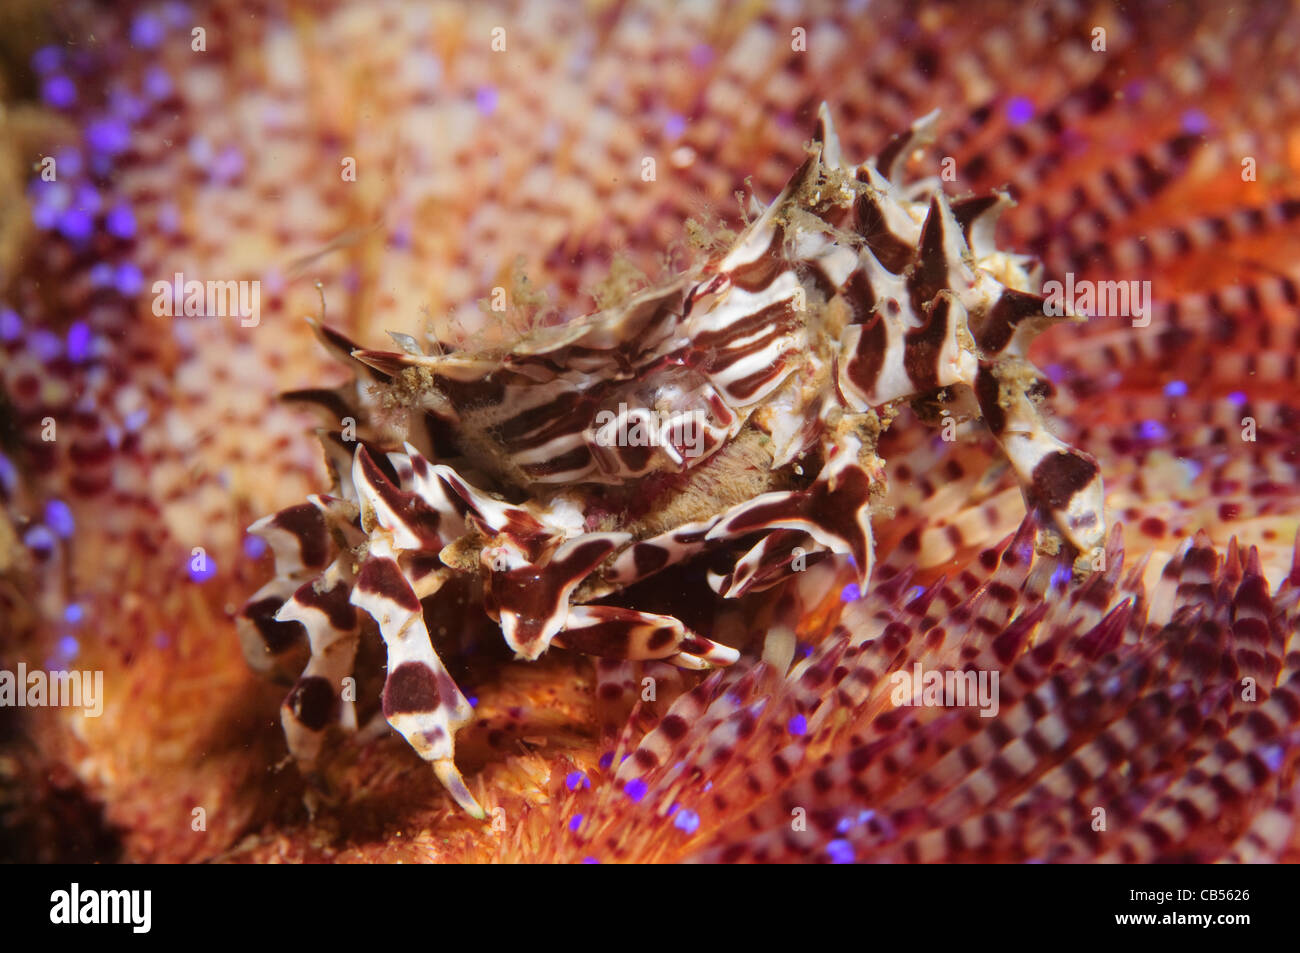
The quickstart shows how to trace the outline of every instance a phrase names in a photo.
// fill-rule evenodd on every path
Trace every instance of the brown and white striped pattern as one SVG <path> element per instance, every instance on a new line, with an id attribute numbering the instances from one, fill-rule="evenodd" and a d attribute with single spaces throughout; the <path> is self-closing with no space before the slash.
<path id="1" fill-rule="evenodd" d="M 306 763 L 314 762 L 326 724 L 354 721 L 334 688 L 355 655 L 356 629 L 343 618 L 355 605 L 374 620 L 389 650 L 383 714 L 433 766 L 461 805 L 479 811 L 454 766 L 454 735 L 471 713 L 432 646 L 421 606 L 455 574 L 476 575 L 483 608 L 520 659 L 535 659 L 552 644 L 611 659 L 661 660 L 686 670 L 732 664 L 738 652 L 635 598 L 664 574 L 706 579 L 712 599 L 737 600 L 772 589 L 771 625 L 787 627 L 834 595 L 828 588 L 846 565 L 861 590 L 870 582 L 874 558 L 872 499 L 884 490 L 884 465 L 874 452 L 881 419 L 915 397 L 942 401 L 964 420 L 982 417 L 1012 463 L 1030 506 L 1078 551 L 1092 550 L 1103 538 L 1101 483 L 1094 461 L 1048 434 L 1033 403 L 1046 386 L 1024 356 L 1030 339 L 1049 324 L 1031 264 L 992 245 L 992 225 L 1008 200 L 999 193 L 951 204 L 935 183 L 902 184 L 903 162 L 932 135 L 933 113 L 893 139 L 878 159 L 849 166 L 824 104 L 809 154 L 782 191 L 725 251 L 664 286 L 566 324 L 532 330 L 505 353 L 421 352 L 406 338 L 404 352 L 359 349 L 335 330 L 315 328 L 324 345 L 358 371 L 355 385 L 290 394 L 357 423 L 355 446 L 338 430 L 322 434 L 339 496 L 356 507 L 334 521 L 364 533 L 364 546 L 329 564 L 325 509 L 297 506 L 255 525 L 276 551 L 278 573 L 301 582 L 274 619 L 305 625 L 312 655 L 284 710 L 291 748 Z M 267 628 L 268 606 L 287 589 L 277 579 L 245 611 L 247 630 Z M 399 394 L 413 421 L 401 433 L 381 410 L 385 393 Z M 277 660 L 297 647 L 297 632 L 275 630 L 265 649 Z M 736 480 L 753 480 L 753 492 L 737 492 Z"/>

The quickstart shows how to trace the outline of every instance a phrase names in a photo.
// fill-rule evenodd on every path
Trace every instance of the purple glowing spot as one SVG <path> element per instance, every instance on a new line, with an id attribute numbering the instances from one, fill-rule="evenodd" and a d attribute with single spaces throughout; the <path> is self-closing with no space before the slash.
<path id="1" fill-rule="evenodd" d="M 12 495 L 16 488 L 17 478 L 16 469 L 10 460 L 4 455 L 0 453 L 0 492 L 2 492 L 7 496 Z"/>
<path id="2" fill-rule="evenodd" d="M 42 85 L 42 97 L 46 104 L 55 109 L 65 109 L 74 105 L 77 99 L 76 87 L 72 80 L 65 76 L 56 74 L 45 79 Z"/>
<path id="3" fill-rule="evenodd" d="M 217 569 L 214 561 L 210 556 L 203 555 L 187 559 L 187 567 L 190 577 L 194 582 L 201 583 L 208 581 L 216 575 Z"/>
<path id="4" fill-rule="evenodd" d="M 1066 375 L 1066 370 L 1063 365 L 1056 363 L 1049 363 L 1044 367 L 1044 371 L 1050 380 L 1054 383 L 1058 383 L 1064 379 Z"/>
<path id="5" fill-rule="evenodd" d="M 697 831 L 700 825 L 700 818 L 697 812 L 686 809 L 682 809 L 677 815 L 674 821 L 674 826 L 681 830 L 688 835 L 693 834 Z"/>
<path id="6" fill-rule="evenodd" d="M 570 831 L 577 832 L 583 823 L 584 821 L 584 815 L 578 814 L 571 818 L 568 826 Z"/>
<path id="7" fill-rule="evenodd" d="M 51 500 L 46 503 L 44 512 L 45 522 L 54 533 L 61 538 L 66 539 L 71 538 L 75 532 L 75 522 L 71 511 L 67 504 L 60 500 Z"/>
<path id="8" fill-rule="evenodd" d="M 157 632 L 153 638 L 153 643 L 156 648 L 163 649 L 170 647 L 171 643 L 171 638 L 166 632 Z"/>
<path id="9" fill-rule="evenodd" d="M 1033 103 L 1025 97 L 1015 97 L 1008 102 L 1006 109 L 1007 119 L 1014 125 L 1022 125 L 1033 118 L 1035 111 Z"/>
<path id="10" fill-rule="evenodd" d="M 807 658 L 811 656 L 814 651 L 814 646 L 808 645 L 803 648 L 802 657 Z"/>
<path id="11" fill-rule="evenodd" d="M 111 113 L 130 124 L 138 122 L 146 116 L 149 111 L 149 105 L 144 99 L 121 90 L 116 90 L 111 97 L 109 107 Z"/>
<path id="12" fill-rule="evenodd" d="M 223 184 L 229 184 L 236 180 L 243 174 L 245 167 L 245 161 L 243 153 L 238 147 L 231 145 L 222 150 L 215 158 L 212 164 L 210 172 L 212 181 Z"/>
<path id="13" fill-rule="evenodd" d="M 130 132 L 125 122 L 116 118 L 104 118 L 91 122 L 86 128 L 86 142 L 93 152 L 106 156 L 115 156 L 126 151 L 130 144 Z"/>
<path id="14" fill-rule="evenodd" d="M 89 325 L 82 321 L 77 321 L 70 326 L 67 335 L 67 354 L 70 360 L 76 363 L 83 362 L 89 358 L 91 349 L 92 337 Z"/>
<path id="15" fill-rule="evenodd" d="M 1060 589 L 1064 589 L 1072 576 L 1072 570 L 1070 566 L 1065 565 L 1061 565 L 1054 570 L 1051 577 L 1051 585 Z"/>
<path id="16" fill-rule="evenodd" d="M 173 28 L 183 28 L 188 30 L 193 14 L 188 4 L 181 2 L 169 2 L 162 7 L 162 16 L 167 25 Z"/>
<path id="17" fill-rule="evenodd" d="M 835 864 L 852 864 L 855 859 L 855 853 L 853 847 L 847 840 L 837 839 L 827 843 L 826 850 L 831 862 Z"/>
<path id="18" fill-rule="evenodd" d="M 72 203 L 73 192 L 70 185 L 63 181 L 46 182 L 42 180 L 38 182 L 33 182 L 29 188 L 28 193 L 34 203 L 42 207 L 58 212 L 66 210 Z"/>
<path id="19" fill-rule="evenodd" d="M 806 717 L 802 714 L 797 714 L 791 718 L 787 726 L 789 733 L 795 736 L 802 736 L 806 734 L 808 727 Z"/>
<path id="20" fill-rule="evenodd" d="M 1162 441 L 1168 438 L 1168 434 L 1166 428 L 1157 421 L 1151 420 L 1144 420 L 1139 424 L 1138 429 L 1139 436 L 1144 440 L 1155 441 Z"/>
<path id="21" fill-rule="evenodd" d="M 61 214 L 58 218 L 58 231 L 71 241 L 78 243 L 86 242 L 94 232 L 94 219 L 92 214 L 83 209 L 71 208 Z"/>
<path id="22" fill-rule="evenodd" d="M 61 339 L 53 333 L 43 329 L 37 329 L 30 334 L 28 343 L 31 352 L 44 363 L 48 363 L 56 359 L 61 355 L 63 347 Z"/>
<path id="23" fill-rule="evenodd" d="M 45 231 L 53 230 L 57 226 L 58 216 L 58 211 L 46 204 L 32 205 L 32 218 L 33 224 L 38 230 Z"/>
<path id="24" fill-rule="evenodd" d="M 1244 405 L 1249 401 L 1247 396 L 1244 392 L 1236 391 L 1228 394 L 1226 399 L 1230 402 L 1237 405 Z"/>
<path id="25" fill-rule="evenodd" d="M 566 786 L 569 791 L 575 791 L 581 787 L 590 787 L 590 783 L 585 773 L 578 771 L 572 771 L 567 774 L 565 781 Z"/>
<path id="26" fill-rule="evenodd" d="M 164 100 L 170 96 L 173 90 L 173 86 L 170 77 L 165 70 L 157 66 L 153 66 L 146 71 L 143 85 L 143 89 L 146 96 L 156 101 Z"/>
<path id="27" fill-rule="evenodd" d="M 1189 109 L 1182 113 L 1181 124 L 1183 131 L 1192 135 L 1202 135 L 1210 129 L 1210 123 L 1206 115 L 1198 109 Z"/>
<path id="28" fill-rule="evenodd" d="M 904 595 L 903 600 L 904 604 L 909 603 L 919 598 L 925 591 L 925 586 L 917 585 L 908 590 Z"/>
<path id="29" fill-rule="evenodd" d="M 701 69 L 706 67 L 714 60 L 714 51 L 711 45 L 703 43 L 694 46 L 689 54 L 691 64 L 697 68 Z"/>
<path id="30" fill-rule="evenodd" d="M 680 804 L 677 802 L 673 802 L 670 806 L 666 815 L 667 817 L 671 817 L 675 815 L 680 808 Z"/>
<path id="31" fill-rule="evenodd" d="M 132 239 L 136 233 L 136 220 L 133 212 L 129 206 L 123 205 L 117 205 L 107 213 L 105 226 L 108 232 L 115 237 L 123 239 Z"/>
<path id="32" fill-rule="evenodd" d="M 598 762 L 598 766 L 603 770 L 608 770 L 612 765 L 614 756 L 613 752 L 607 752 L 606 754 L 602 755 Z"/>
<path id="33" fill-rule="evenodd" d="M 90 270 L 89 275 L 89 280 L 92 287 L 97 288 L 111 287 L 113 283 L 113 269 L 111 265 L 104 262 L 96 263 Z"/>
<path id="34" fill-rule="evenodd" d="M 61 638 L 57 644 L 57 648 L 58 656 L 65 660 L 70 660 L 76 657 L 79 651 L 79 642 L 74 636 L 66 635 Z"/>
<path id="35" fill-rule="evenodd" d="M 77 187 L 72 205 L 91 214 L 98 214 L 103 206 L 103 200 L 98 190 L 86 183 Z"/>
<path id="36" fill-rule="evenodd" d="M 850 583 L 844 587 L 841 593 L 841 600 L 845 602 L 851 602 L 856 601 L 862 598 L 861 590 L 858 584 L 854 583 Z"/>
<path id="37" fill-rule="evenodd" d="M 246 557 L 251 560 L 259 559 L 267 550 L 267 544 L 261 537 L 249 534 L 245 536 L 243 542 L 243 550 Z"/>
<path id="38" fill-rule="evenodd" d="M 643 780 L 639 778 L 635 778 L 628 782 L 624 790 L 625 795 L 635 803 L 639 803 L 645 796 L 647 792 L 647 786 Z"/>
<path id="39" fill-rule="evenodd" d="M 1271 771 L 1275 772 L 1279 771 L 1282 763 L 1283 755 L 1283 748 L 1279 745 L 1268 745 L 1259 752 L 1262 760 Z"/>
<path id="40" fill-rule="evenodd" d="M 1185 381 L 1178 380 L 1169 382 L 1165 387 L 1164 392 L 1167 397 L 1180 397 L 1185 396 L 1188 392 L 1188 386 Z"/>
<path id="41" fill-rule="evenodd" d="M 40 74 L 45 74 L 58 69 L 62 62 L 63 56 L 62 50 L 56 46 L 47 46 L 39 49 L 31 56 L 31 63 L 33 71 Z"/>
<path id="42" fill-rule="evenodd" d="M 681 136 L 685 130 L 686 124 L 685 118 L 678 114 L 671 114 L 666 121 L 664 127 L 664 133 L 667 138 L 671 139 L 675 139 Z"/>
<path id="43" fill-rule="evenodd" d="M 499 101 L 499 94 L 495 87 L 489 86 L 481 86 L 476 90 L 475 98 L 478 111 L 485 116 L 490 116 L 495 112 Z"/>
<path id="44" fill-rule="evenodd" d="M 64 618 L 66 622 L 72 625 L 76 625 L 80 623 L 84 617 L 84 610 L 82 606 L 74 603 L 67 606 L 64 611 Z"/>
<path id="45" fill-rule="evenodd" d="M 853 825 L 852 819 L 848 817 L 838 820 L 836 827 L 837 832 L 843 834 L 847 833 Z"/>
<path id="46" fill-rule="evenodd" d="M 56 543 L 55 537 L 46 526 L 36 525 L 27 530 L 23 538 L 24 544 L 31 549 L 41 551 L 52 551 Z"/>
<path id="47" fill-rule="evenodd" d="M 84 162 L 81 151 L 76 148 L 59 149 L 54 153 L 58 174 L 70 177 L 77 177 L 83 172 Z"/>
<path id="48" fill-rule="evenodd" d="M 148 420 L 149 414 L 147 409 L 141 408 L 129 413 L 123 421 L 123 425 L 127 432 L 132 433 L 138 432 Z"/>
<path id="49" fill-rule="evenodd" d="M 137 16 L 131 25 L 130 36 L 131 45 L 144 49 L 154 49 L 162 43 L 165 35 L 165 27 L 161 19 L 154 14 L 146 12 Z"/>
<path id="50" fill-rule="evenodd" d="M 706 793 L 713 789 L 713 782 L 709 780 L 703 788 L 702 791 Z"/>
<path id="51" fill-rule="evenodd" d="M 117 268 L 115 276 L 115 284 L 119 292 L 125 296 L 131 296 L 139 293 L 144 287 L 144 278 L 140 268 L 133 263 L 124 263 Z"/>
<path id="52" fill-rule="evenodd" d="M 594 857 L 590 856 L 585 856 L 582 861 L 583 864 L 598 864 L 601 862 Z"/>
<path id="53" fill-rule="evenodd" d="M 467 700 L 471 708 L 476 708 L 479 702 L 478 696 L 470 696 Z"/>
<path id="54" fill-rule="evenodd" d="M 0 312 L 0 341 L 6 342 L 15 340 L 22 334 L 22 321 L 16 312 L 9 308 L 2 308 Z"/>

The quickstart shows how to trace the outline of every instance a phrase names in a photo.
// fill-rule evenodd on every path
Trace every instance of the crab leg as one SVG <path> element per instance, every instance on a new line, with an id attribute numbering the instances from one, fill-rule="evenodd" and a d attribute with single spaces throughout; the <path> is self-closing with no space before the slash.
<path id="1" fill-rule="evenodd" d="M 707 534 L 710 540 L 744 535 L 762 530 L 796 530 L 806 533 L 833 553 L 853 556 L 862 586 L 869 580 L 873 559 L 873 538 L 870 520 L 870 493 L 873 478 L 859 462 L 860 443 L 852 436 L 845 436 L 842 443 L 834 449 L 817 480 L 807 490 L 770 492 L 734 508 Z M 750 553 L 761 566 L 764 543 L 760 542 Z M 727 592 L 744 582 L 733 578 Z"/>
<path id="2" fill-rule="evenodd" d="M 565 629 L 551 643 L 597 657 L 636 660 L 664 660 L 679 667 L 697 669 L 729 665 L 739 659 L 737 650 L 694 634 L 674 617 L 603 605 L 569 607 Z"/>
<path id="3" fill-rule="evenodd" d="M 356 730 L 354 702 L 342 694 L 343 679 L 352 674 L 357 649 L 359 630 L 355 609 L 349 604 L 350 584 L 340 561 L 335 561 L 320 578 L 303 584 L 275 615 L 276 622 L 300 622 L 307 632 L 311 647 L 311 655 L 305 670 L 281 706 L 281 718 L 291 754 L 302 764 L 315 766 L 327 726 L 334 722 L 348 731 Z"/>
<path id="4" fill-rule="evenodd" d="M 431 644 L 420 601 L 403 576 L 391 547 L 382 539 L 374 539 L 353 588 L 351 602 L 375 618 L 387 648 L 388 672 L 383 691 L 383 712 L 390 725 L 402 735 L 424 760 L 431 762 L 438 778 L 462 808 L 479 819 L 485 814 L 466 786 L 454 762 L 454 733 L 473 718 L 473 710 L 445 668 Z"/>

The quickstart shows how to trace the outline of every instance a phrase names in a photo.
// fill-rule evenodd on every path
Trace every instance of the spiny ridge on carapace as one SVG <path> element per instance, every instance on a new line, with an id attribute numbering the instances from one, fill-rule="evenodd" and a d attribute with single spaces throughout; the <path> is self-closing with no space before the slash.
<path id="1" fill-rule="evenodd" d="M 276 575 L 246 604 L 238 622 L 246 656 L 256 669 L 294 681 L 281 714 L 291 753 L 307 769 L 317 764 L 330 726 L 356 730 L 356 705 L 341 687 L 354 671 L 360 638 L 377 627 L 389 656 L 381 709 L 465 809 L 482 814 L 454 762 L 455 735 L 472 718 L 472 708 L 444 665 L 430 634 L 474 613 L 491 618 L 519 659 L 535 659 L 553 645 L 607 659 L 664 662 L 686 670 L 731 665 L 756 631 L 794 634 L 845 584 L 868 587 L 874 560 L 872 513 L 885 489 L 885 462 L 876 453 L 877 436 L 909 402 L 944 424 L 980 420 L 1001 448 L 1054 549 L 1086 560 L 1104 538 L 1101 477 L 1094 458 L 1051 435 L 1038 411 L 1053 386 L 1027 359 L 1029 341 L 1058 318 L 1045 305 L 1037 263 L 995 247 L 992 226 L 1010 200 L 1002 193 L 949 199 L 936 179 L 904 182 L 904 162 L 928 140 L 935 116 L 926 116 L 861 165 L 846 163 L 825 104 L 804 163 L 727 250 L 669 282 L 563 325 L 534 329 L 503 352 L 425 351 L 401 334 L 402 352 L 362 349 L 335 330 L 316 324 L 323 345 L 355 369 L 353 383 L 286 395 L 322 407 L 333 424 L 321 435 L 334 481 L 332 489 L 253 524 L 275 553 Z"/>

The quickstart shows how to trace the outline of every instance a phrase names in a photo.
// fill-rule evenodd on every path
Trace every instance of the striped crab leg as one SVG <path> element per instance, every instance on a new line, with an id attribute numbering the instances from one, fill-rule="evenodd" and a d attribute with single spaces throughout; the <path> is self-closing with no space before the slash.
<path id="1" fill-rule="evenodd" d="M 677 667 L 698 670 L 733 664 L 739 657 L 738 651 L 694 634 L 675 617 L 604 605 L 578 605 L 569 607 L 565 629 L 552 643 L 601 658 L 636 660 L 662 660 Z"/>
<path id="2" fill-rule="evenodd" d="M 301 765 L 315 766 L 327 727 L 335 723 L 347 731 L 356 730 L 354 703 L 342 695 L 343 679 L 352 674 L 359 633 L 355 612 L 348 603 L 351 580 L 347 558 L 327 562 L 334 548 L 330 530 L 345 539 L 359 540 L 359 528 L 351 525 L 350 509 L 339 500 L 312 496 L 309 503 L 294 506 L 256 522 L 249 530 L 267 541 L 273 553 L 279 575 L 253 598 L 238 619 L 245 653 L 255 668 L 270 668 L 297 680 L 281 706 L 281 718 L 290 752 Z M 305 642 L 309 653 L 304 667 L 300 660 Z"/>
<path id="3" fill-rule="evenodd" d="M 548 528 L 546 518 L 492 499 L 460 479 L 450 467 L 428 467 L 462 503 L 464 514 L 490 540 L 479 553 L 486 611 L 500 622 L 506 642 L 523 658 L 535 659 L 553 643 L 596 656 L 632 659 L 662 659 L 681 667 L 696 668 L 730 664 L 738 658 L 736 651 L 693 633 L 673 617 L 615 607 L 571 605 L 572 594 L 610 555 L 633 539 L 629 533 L 586 533 L 565 541 L 562 527 Z"/>
<path id="4" fill-rule="evenodd" d="M 343 694 L 344 679 L 352 675 L 359 640 L 359 627 L 356 612 L 349 600 L 352 589 L 350 571 L 346 568 L 350 555 L 331 564 L 319 579 L 304 583 L 276 614 L 277 622 L 299 622 L 309 635 L 311 654 L 306 667 L 281 707 L 281 719 L 290 752 L 300 764 L 315 766 L 327 727 L 335 723 L 350 733 L 356 729 L 355 703 Z"/>
<path id="5" fill-rule="evenodd" d="M 388 672 L 383 689 L 382 708 L 385 718 L 432 767 L 436 776 L 460 806 L 477 819 L 486 816 L 466 786 L 454 760 L 455 733 L 472 719 L 474 711 L 434 651 L 419 599 L 399 569 L 395 551 L 385 540 L 371 537 L 370 554 L 360 569 L 350 602 L 375 618 L 387 648 Z"/>
<path id="6" fill-rule="evenodd" d="M 433 768 L 436 776 L 460 806 L 477 818 L 485 814 L 466 786 L 454 760 L 455 733 L 473 718 L 473 709 L 451 677 L 433 647 L 420 599 L 409 578 L 413 573 L 401 565 L 401 553 L 442 542 L 440 531 L 444 514 L 415 494 L 402 490 L 392 483 L 365 446 L 357 448 L 351 477 L 361 503 L 363 525 L 377 523 L 369 537 L 368 550 L 351 591 L 350 603 L 368 613 L 375 621 L 387 648 L 388 670 L 381 697 L 384 717 Z M 418 576 L 425 597 L 437 591 L 445 580 L 442 570 Z M 393 468 L 400 474 L 405 465 Z M 414 465 L 408 475 L 414 480 Z"/>

